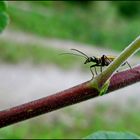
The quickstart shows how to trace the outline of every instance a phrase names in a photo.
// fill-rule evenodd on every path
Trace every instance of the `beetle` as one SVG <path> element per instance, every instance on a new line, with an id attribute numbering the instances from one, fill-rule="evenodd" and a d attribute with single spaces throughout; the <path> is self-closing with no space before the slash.
<path id="1" fill-rule="evenodd" d="M 72 54 L 78 56 L 84 57 L 86 59 L 84 63 L 85 64 L 92 62 L 95 63 L 90 66 L 90 70 L 94 78 L 94 72 L 92 70 L 93 66 L 95 70 L 95 74 L 98 75 L 96 68 L 96 67 L 100 67 L 100 72 L 102 72 L 102 67 L 107 66 L 116 58 L 115 56 L 107 55 L 103 55 L 100 57 L 90 56 L 92 57 L 87 56 L 86 54 L 79 50 L 75 49 L 70 49 L 77 52 L 80 54 L 70 53 L 62 53 L 65 54 Z M 126 64 L 128 65 L 131 70 L 131 66 L 130 65 L 127 61 L 120 66 L 122 66 Z"/>

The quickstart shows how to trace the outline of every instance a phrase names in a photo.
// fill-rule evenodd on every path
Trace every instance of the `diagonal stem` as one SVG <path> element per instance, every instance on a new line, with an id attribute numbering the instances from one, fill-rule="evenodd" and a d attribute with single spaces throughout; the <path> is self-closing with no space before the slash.
<path id="1" fill-rule="evenodd" d="M 22 121 L 27 119 L 32 118 L 45 113 L 49 112 L 65 107 L 69 105 L 75 104 L 86 100 L 92 98 L 99 96 L 99 91 L 95 88 L 91 87 L 89 83 L 92 81 L 88 81 L 86 82 L 66 90 L 57 93 L 50 96 L 46 97 L 27 103 L 11 108 L 6 110 L 0 111 L 0 128 Z M 107 92 L 108 93 L 110 92 L 124 87 L 135 83 L 139 81 L 140 81 L 140 65 L 136 67 L 135 68 L 120 72 L 113 75 L 110 80 L 110 84 L 108 89 Z"/>
<path id="2" fill-rule="evenodd" d="M 138 36 L 131 44 L 127 46 L 115 60 L 104 70 L 101 74 L 97 76 L 91 81 L 91 86 L 92 84 L 94 87 L 94 84 L 99 91 L 103 88 L 102 87 L 105 83 L 111 76 L 119 67 L 119 66 L 125 62 L 126 62 L 127 59 L 137 51 L 138 51 L 138 50 L 140 47 L 140 36 Z"/>

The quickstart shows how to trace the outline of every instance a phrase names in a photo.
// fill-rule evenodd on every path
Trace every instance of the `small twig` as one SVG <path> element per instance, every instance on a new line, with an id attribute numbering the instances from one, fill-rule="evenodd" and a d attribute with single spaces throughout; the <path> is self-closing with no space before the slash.
<path id="1" fill-rule="evenodd" d="M 86 82 L 71 88 L 47 97 L 42 98 L 31 102 L 20 105 L 16 107 L 11 108 L 0 112 L 0 126 L 1 128 L 17 122 L 18 122 L 31 118 L 35 117 L 42 114 L 56 110 L 66 106 L 78 103 L 94 97 L 99 96 L 99 91 L 96 89 L 90 86 L 90 84 L 88 84 L 92 81 L 88 81 Z M 120 72 L 113 75 L 110 80 L 110 84 L 108 89 L 107 92 L 108 93 L 110 92 L 124 87 L 135 83 L 139 81 L 140 81 L 140 66 L 135 67 L 135 68 Z"/>
<path id="2" fill-rule="evenodd" d="M 102 91 L 101 87 L 102 89 L 102 86 L 104 91 L 104 85 L 105 86 L 106 86 L 105 88 L 109 86 L 108 85 L 109 79 L 112 75 L 121 65 L 127 61 L 127 59 L 140 49 L 140 34 L 136 39 L 125 48 L 113 61 L 100 75 L 95 77 L 93 83 L 92 81 L 92 85 L 95 87 L 95 85 L 97 89 L 101 90 L 101 93 Z"/>

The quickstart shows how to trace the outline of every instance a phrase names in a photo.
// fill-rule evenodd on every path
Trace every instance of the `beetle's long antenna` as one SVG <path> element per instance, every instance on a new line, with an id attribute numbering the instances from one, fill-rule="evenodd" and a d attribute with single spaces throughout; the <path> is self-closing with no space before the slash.
<path id="1" fill-rule="evenodd" d="M 76 49 L 70 49 L 76 51 L 80 53 L 87 58 L 89 57 L 84 53 Z"/>
<path id="2" fill-rule="evenodd" d="M 74 55 L 86 58 L 87 60 L 87 57 L 83 55 L 71 53 L 62 53 L 59 55 L 71 54 L 69 55 Z"/>

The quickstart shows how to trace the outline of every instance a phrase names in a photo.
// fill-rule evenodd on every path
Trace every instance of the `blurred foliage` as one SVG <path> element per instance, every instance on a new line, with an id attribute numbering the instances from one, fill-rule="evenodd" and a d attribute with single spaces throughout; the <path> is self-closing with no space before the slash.
<path id="1" fill-rule="evenodd" d="M 70 0 L 65 2 L 67 2 L 67 3 L 72 5 L 73 6 L 79 6 L 85 8 L 87 8 L 88 6 L 88 9 L 91 3 L 91 1 L 87 0 L 86 1 L 80 0 Z M 92 3 L 93 3 L 93 2 L 92 1 Z"/>
<path id="2" fill-rule="evenodd" d="M 133 109 L 127 110 L 122 110 L 114 104 L 102 104 L 95 106 L 84 110 L 84 111 L 77 110 L 73 109 L 77 106 L 75 105 L 72 107 L 68 107 L 64 109 L 59 114 L 59 110 L 55 115 L 53 114 L 48 114 L 41 119 L 41 118 L 34 119 L 22 122 L 21 123 L 10 126 L 0 129 L 0 137 L 3 139 L 10 138 L 15 139 L 15 138 L 19 139 L 24 138 L 22 139 L 31 138 L 35 139 L 46 138 L 50 139 L 61 138 L 59 139 L 65 138 L 63 139 L 81 138 L 85 137 L 94 132 L 101 131 L 101 130 L 108 131 L 123 131 L 121 132 L 127 131 L 140 135 L 139 127 L 140 121 L 140 112 L 137 110 L 131 107 L 129 107 Z M 53 117 L 53 121 L 49 121 L 49 117 Z"/>
<path id="3" fill-rule="evenodd" d="M 8 41 L 1 40 L 0 43 L 0 60 L 9 63 L 16 63 L 27 62 L 25 61 L 31 62 L 35 64 L 52 64 L 52 63 L 60 67 L 65 68 L 70 68 L 72 64 L 75 65 L 79 62 L 79 59 L 74 57 L 69 56 L 71 55 L 66 55 L 64 56 L 60 55 L 62 52 L 62 50 L 52 49 L 54 48 L 47 46 L 49 47 L 43 47 L 38 44 L 23 44 L 11 42 L 6 42 Z"/>
<path id="4" fill-rule="evenodd" d="M 7 9 L 7 3 L 4 1 L 0 1 L 0 12 L 5 12 Z"/>
<path id="5" fill-rule="evenodd" d="M 118 1 L 114 3 L 116 4 L 119 14 L 120 12 L 120 16 L 123 16 L 130 19 L 136 16 L 140 16 L 140 2 L 138 1 L 126 1 L 120 2 Z"/>
<path id="6" fill-rule="evenodd" d="M 82 42 L 109 48 L 120 51 L 124 49 L 134 38 L 138 36 L 140 32 L 139 23 L 140 22 L 139 13 L 136 12 L 134 17 L 130 17 L 124 18 L 124 15 L 119 12 L 120 7 L 127 6 L 131 3 L 137 7 L 139 7 L 135 5 L 139 5 L 139 2 L 111 2 L 99 1 L 101 2 L 93 1 L 86 1 L 85 3 L 80 1 L 38 1 L 34 2 L 30 1 L 20 1 L 20 6 L 18 1 L 13 2 L 9 2 L 8 12 L 10 16 L 10 21 L 9 28 L 12 28 L 14 31 L 19 30 L 22 32 L 32 33 L 36 35 L 46 37 L 59 38 L 71 40 Z M 49 51 L 39 45 L 26 44 L 30 47 L 24 47 L 27 45 L 17 44 L 18 43 L 3 42 L 2 40 L 0 50 L 1 48 L 0 57 L 1 61 L 12 63 L 18 63 L 22 61 L 27 61 L 27 59 L 31 60 L 34 63 L 53 63 L 57 65 L 61 66 L 65 68 L 70 68 L 72 63 L 76 65 L 79 61 L 72 61 L 79 58 L 68 56 L 63 56 L 57 55 L 63 51 L 53 49 L 50 51 L 51 46 L 49 47 Z M 86 8 L 83 6 L 87 4 Z M 24 46 L 19 48 L 18 46 Z"/>
<path id="7" fill-rule="evenodd" d="M 7 3 L 4 1 L 0 1 L 0 32 L 2 32 L 8 23 L 9 18 L 6 11 L 7 9 Z"/>
<path id="8" fill-rule="evenodd" d="M 140 137 L 137 135 L 130 132 L 119 132 L 105 131 L 99 131 L 97 132 L 96 132 L 92 134 L 87 137 L 84 138 L 87 139 L 107 139 L 105 140 L 112 139 L 139 139 Z"/>
<path id="9" fill-rule="evenodd" d="M 139 35 L 140 31 L 139 25 L 140 21 L 139 14 L 139 3 L 131 2 L 122 2 L 100 1 L 89 1 L 85 2 L 77 1 L 49 1 L 25 2 L 24 0 L 23 4 L 19 5 L 19 2 L 14 3 L 10 2 L 8 11 L 10 15 L 11 19 L 10 27 L 16 30 L 24 31 L 33 33 L 41 36 L 48 37 L 65 39 L 72 40 L 79 42 L 87 43 L 109 48 L 114 49 L 120 51 L 124 48 Z M 124 14 L 127 15 L 127 18 L 124 18 Z M 130 8 L 130 4 L 132 10 L 126 10 Z M 124 11 L 120 10 L 123 9 Z"/>

